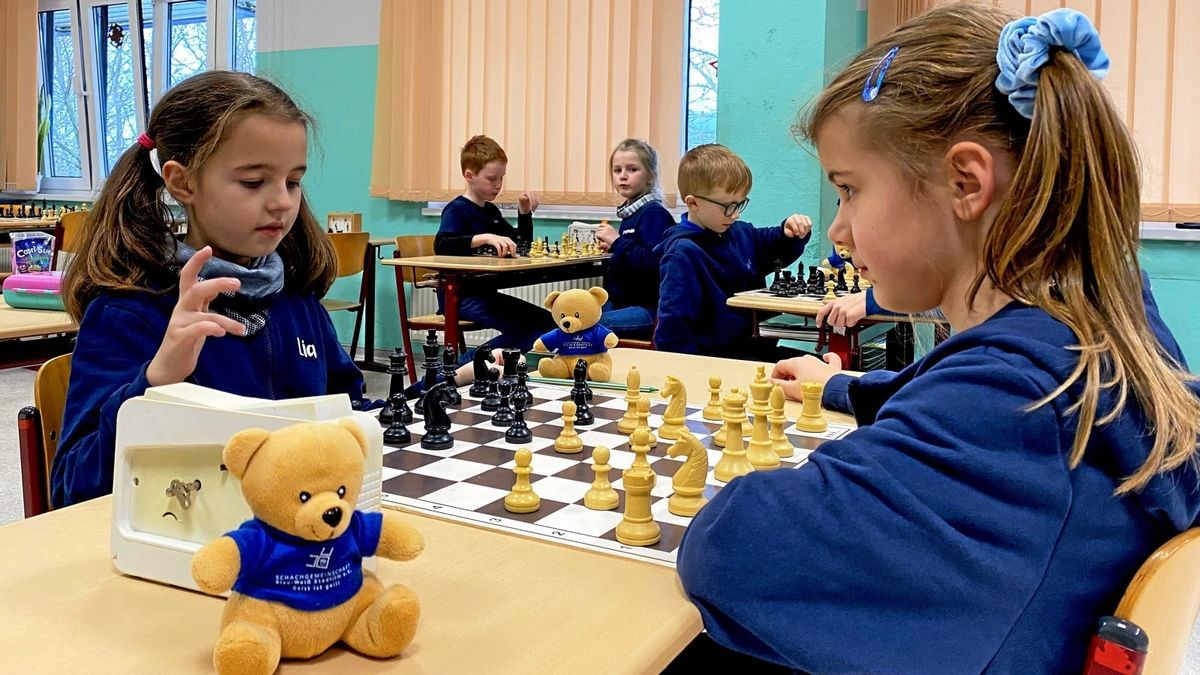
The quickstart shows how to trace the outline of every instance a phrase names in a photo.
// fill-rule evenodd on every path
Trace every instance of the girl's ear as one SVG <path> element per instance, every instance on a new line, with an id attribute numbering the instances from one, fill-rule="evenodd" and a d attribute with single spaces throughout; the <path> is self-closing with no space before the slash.
<path id="1" fill-rule="evenodd" d="M 945 158 L 946 175 L 953 208 L 956 216 L 963 221 L 975 221 L 980 219 L 991 205 L 996 194 L 996 159 L 990 150 L 978 143 L 970 141 L 955 143 L 947 152 Z"/>
<path id="2" fill-rule="evenodd" d="M 194 190 L 185 166 L 176 161 L 172 160 L 165 163 L 162 167 L 162 175 L 166 188 L 173 198 L 181 204 L 190 205 L 194 200 Z"/>

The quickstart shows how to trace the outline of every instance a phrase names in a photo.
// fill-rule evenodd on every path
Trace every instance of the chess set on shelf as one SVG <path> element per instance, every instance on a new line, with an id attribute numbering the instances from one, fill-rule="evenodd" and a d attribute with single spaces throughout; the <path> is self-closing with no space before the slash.
<path id="1" fill-rule="evenodd" d="M 474 384 L 460 391 L 454 379 L 453 360 L 444 357 L 433 333 L 423 346 L 424 388 L 412 411 L 404 394 L 405 356 L 399 350 L 391 356 L 392 387 L 379 421 L 384 427 L 382 503 L 441 517 L 606 553 L 671 565 L 689 520 L 728 482 L 749 472 L 799 467 L 820 443 L 849 434 L 853 427 L 826 421 L 820 408 L 821 384 L 804 384 L 805 407 L 795 425 L 785 418 L 783 389 L 770 383 L 762 366 L 747 388 L 734 387 L 723 393 L 720 378 L 709 378 L 709 404 L 701 408 L 687 407 L 687 393 L 680 379 L 669 376 L 659 393 L 669 401 L 651 403 L 637 368 L 629 368 L 623 393 L 586 380 L 586 369 L 577 365 L 573 381 L 551 382 L 531 376 L 518 350 L 503 351 L 501 368 L 493 367 L 491 354 L 478 351 L 473 362 Z M 657 479 L 670 472 L 671 480 Z"/>
<path id="2" fill-rule="evenodd" d="M 779 297 L 808 297 L 830 301 L 847 294 L 856 294 L 864 291 L 871 287 L 871 283 L 859 274 L 850 262 L 846 262 L 842 268 L 835 270 L 824 260 L 822 265 L 812 265 L 807 280 L 802 280 L 794 275 L 791 270 L 782 270 L 781 261 L 776 260 L 773 281 L 769 287 L 755 293 L 772 295 Z"/>

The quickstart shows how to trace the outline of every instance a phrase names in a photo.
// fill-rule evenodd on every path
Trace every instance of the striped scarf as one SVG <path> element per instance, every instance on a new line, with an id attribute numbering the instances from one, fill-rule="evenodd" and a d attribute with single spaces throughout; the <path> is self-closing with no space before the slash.
<path id="1" fill-rule="evenodd" d="M 222 277 L 238 278 L 242 283 L 238 292 L 221 292 L 210 304 L 210 309 L 242 324 L 246 330 L 245 336 L 249 337 L 262 330 L 268 322 L 270 306 L 275 296 L 283 287 L 284 267 L 278 252 L 273 252 L 267 256 L 253 260 L 245 267 L 213 257 L 206 263 L 198 276 L 199 280 Z M 195 249 L 183 243 L 177 242 L 176 263 L 181 267 L 196 253 Z"/>
<path id="2" fill-rule="evenodd" d="M 630 217 L 643 207 L 653 202 L 662 202 L 661 196 L 653 192 L 649 192 L 631 202 L 627 202 L 617 208 L 617 215 L 622 219 Z"/>

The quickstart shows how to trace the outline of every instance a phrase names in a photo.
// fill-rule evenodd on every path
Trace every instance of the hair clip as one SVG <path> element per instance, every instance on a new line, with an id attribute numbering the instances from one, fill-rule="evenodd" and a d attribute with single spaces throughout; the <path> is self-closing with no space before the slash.
<path id="1" fill-rule="evenodd" d="M 893 46 L 876 65 L 869 74 L 863 88 L 862 99 L 865 102 L 872 102 L 878 97 L 885 75 L 893 60 L 900 49 L 900 46 Z"/>

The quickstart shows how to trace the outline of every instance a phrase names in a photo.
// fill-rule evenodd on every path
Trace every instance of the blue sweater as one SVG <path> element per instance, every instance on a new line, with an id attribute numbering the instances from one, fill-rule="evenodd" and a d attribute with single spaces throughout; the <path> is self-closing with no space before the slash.
<path id="1" fill-rule="evenodd" d="M 1155 479 L 1141 493 L 1118 499 L 1112 495 L 1119 482 L 1143 463 L 1152 444 L 1142 412 L 1131 397 L 1121 417 L 1093 431 L 1081 465 L 1067 467 L 1078 418 L 1067 409 L 1079 396 L 1079 386 L 1045 405 L 1026 411 L 1067 377 L 1077 362 L 1073 332 L 1040 309 L 1012 303 L 982 324 L 953 336 L 911 367 L 875 382 L 865 378 L 849 389 L 860 427 L 841 440 L 826 442 L 798 469 L 756 473 L 734 480 L 701 511 L 683 536 L 677 568 L 686 592 L 699 607 L 710 635 L 724 645 L 802 670 L 826 673 L 1079 673 L 1096 618 L 1111 613 L 1141 562 L 1171 536 L 1197 524 L 1200 500 L 1195 469 L 1190 465 Z M 1165 350 L 1182 363 L 1177 345 L 1161 324 L 1155 327 Z M 1114 399 L 1111 389 L 1102 395 L 1099 410 L 1108 410 Z"/>
<path id="2" fill-rule="evenodd" d="M 464 256 L 477 252 L 471 247 L 471 239 L 478 234 L 494 234 L 510 238 L 515 242 L 522 240 L 532 243 L 533 229 L 532 214 L 519 214 L 517 228 L 511 226 L 494 203 L 486 201 L 482 207 L 461 195 L 444 205 L 440 225 L 434 241 L 434 254 Z M 497 293 L 496 288 L 486 282 L 478 283 L 467 277 L 462 284 L 459 297 Z M 438 289 L 439 314 L 443 303 L 443 292 Z"/>
<path id="3" fill-rule="evenodd" d="M 605 275 L 604 286 L 614 307 L 618 309 L 633 306 L 640 306 L 655 312 L 658 301 L 659 259 L 654 249 L 661 243 L 667 230 L 676 224 L 671 213 L 658 201 L 647 204 L 630 216 L 621 220 L 618 230 L 620 234 L 610 248 L 611 258 Z"/>
<path id="4" fill-rule="evenodd" d="M 103 294 L 91 302 L 84 314 L 72 360 L 69 387 L 65 404 L 61 441 L 53 461 L 51 483 L 53 504 L 57 508 L 111 493 L 112 488 L 117 412 L 124 401 L 143 394 L 147 387 L 146 369 L 162 342 L 177 296 L 174 292 L 159 296 L 147 292 Z M 200 353 L 195 372 L 185 381 L 239 395 L 270 399 L 282 399 L 344 392 L 360 404 L 363 395 L 364 377 L 340 345 L 327 311 L 314 294 L 297 294 L 284 291 L 273 296 L 266 327 L 250 337 L 227 336 L 207 339 Z"/>
<path id="5" fill-rule="evenodd" d="M 738 220 L 724 233 L 720 234 L 695 226 L 684 216 L 678 225 L 670 229 L 656 252 L 660 255 L 661 263 L 657 328 L 654 334 L 655 348 L 666 351 L 735 358 L 751 353 L 752 327 L 751 312 L 729 308 L 725 301 L 735 293 L 765 287 L 765 279 L 777 259 L 786 267 L 798 259 L 811 235 L 800 238 L 789 238 L 783 232 L 782 226 L 758 228 Z"/>

